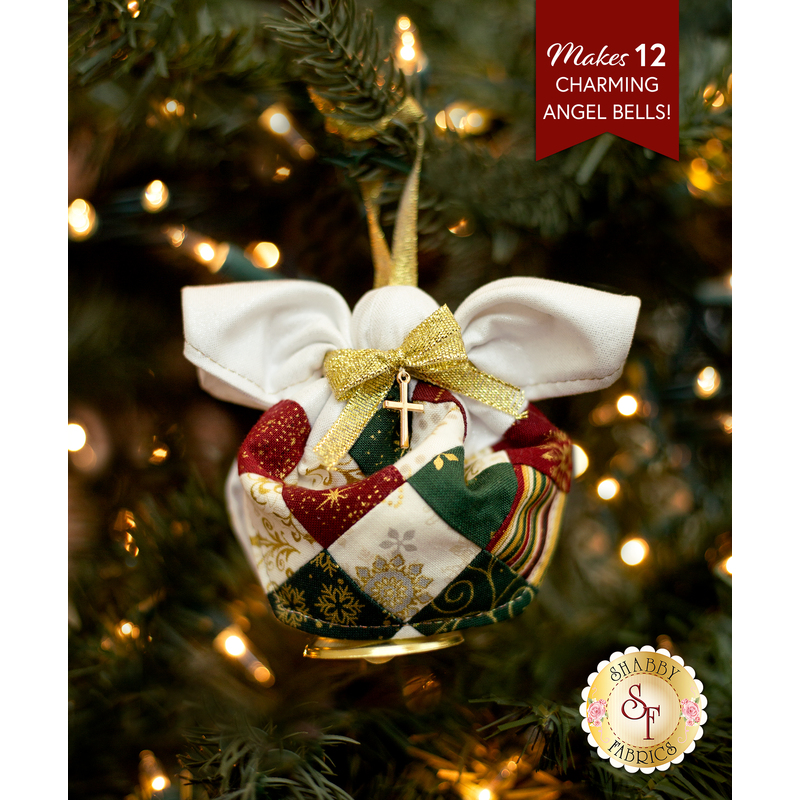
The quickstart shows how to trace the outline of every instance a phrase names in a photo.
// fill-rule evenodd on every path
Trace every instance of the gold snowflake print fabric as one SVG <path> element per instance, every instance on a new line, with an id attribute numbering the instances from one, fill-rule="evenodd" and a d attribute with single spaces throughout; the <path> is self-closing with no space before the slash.
<path id="1" fill-rule="evenodd" d="M 361 588 L 381 606 L 406 622 L 433 599 L 426 590 L 434 580 L 423 574 L 423 564 L 417 563 L 407 564 L 403 555 L 398 552 L 388 560 L 381 556 L 376 557 L 371 568 L 360 566 L 356 568 L 356 578 Z"/>

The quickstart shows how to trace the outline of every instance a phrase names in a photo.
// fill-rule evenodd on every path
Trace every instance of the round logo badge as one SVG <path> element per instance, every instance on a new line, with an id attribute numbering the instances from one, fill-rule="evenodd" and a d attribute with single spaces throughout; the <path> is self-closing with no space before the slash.
<path id="1" fill-rule="evenodd" d="M 694 749 L 696 740 L 702 736 L 702 726 L 706 721 L 706 698 L 702 695 L 703 685 L 695 676 L 695 671 L 678 656 L 671 656 L 667 650 L 645 646 L 640 649 L 633 647 L 612 654 L 609 660 L 598 664 L 597 671 L 589 676 L 588 685 L 582 692 L 583 703 L 580 708 L 583 730 L 587 732 L 590 745 L 596 747 L 599 755 L 616 767 L 623 767 L 630 772 L 652 773 L 655 769 L 666 770 L 673 763 L 678 763 Z"/>

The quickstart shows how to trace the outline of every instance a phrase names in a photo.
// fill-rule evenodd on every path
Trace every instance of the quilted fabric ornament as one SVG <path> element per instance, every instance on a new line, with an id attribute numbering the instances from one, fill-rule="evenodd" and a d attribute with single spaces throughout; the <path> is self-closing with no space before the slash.
<path id="1" fill-rule="evenodd" d="M 184 288 L 185 356 L 197 367 L 202 386 L 217 398 L 266 410 L 242 445 L 225 489 L 232 523 L 279 621 L 326 639 L 425 645 L 427 638 L 518 616 L 535 596 L 556 541 L 571 473 L 571 442 L 530 401 L 605 388 L 620 376 L 629 349 L 640 300 L 533 277 L 498 280 L 474 292 L 452 313 L 410 282 L 416 283 L 416 249 L 402 245 L 411 235 L 416 243 L 416 179 L 419 155 L 399 210 L 392 259 L 365 190 L 376 269 L 376 285 L 351 311 L 337 291 L 319 284 L 290 280 Z"/>

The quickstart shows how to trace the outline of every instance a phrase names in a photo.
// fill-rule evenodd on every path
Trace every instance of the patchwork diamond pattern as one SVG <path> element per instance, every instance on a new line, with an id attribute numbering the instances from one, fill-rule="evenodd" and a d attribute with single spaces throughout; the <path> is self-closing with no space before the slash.
<path id="1" fill-rule="evenodd" d="M 511 509 L 518 487 L 516 475 L 511 464 L 505 463 L 496 464 L 484 470 L 468 483 L 464 477 L 464 447 L 456 447 L 437 456 L 407 481 L 411 484 L 444 521 L 479 546 L 485 547 L 500 528 Z"/>
<path id="2" fill-rule="evenodd" d="M 517 592 L 526 587 L 527 583 L 504 564 L 485 550 L 481 550 L 465 569 L 427 606 L 412 619 L 412 623 L 422 622 L 440 618 L 467 617 L 492 610 L 508 603 Z"/>
<path id="3" fill-rule="evenodd" d="M 329 552 L 323 550 L 293 575 L 280 587 L 269 593 L 268 597 L 278 620 L 311 633 L 336 637 L 369 639 L 374 638 L 389 638 L 403 627 L 402 621 L 388 613 L 361 590 L 339 566 Z"/>
<path id="4" fill-rule="evenodd" d="M 402 476 L 393 466 L 389 466 L 360 482 L 346 486 L 318 491 L 297 486 L 285 486 L 283 496 L 289 509 L 315 539 L 324 547 L 329 546 L 373 507 L 403 483 Z"/>
<path id="5" fill-rule="evenodd" d="M 572 467 L 571 455 L 572 445 L 566 434 L 555 427 L 536 407 L 529 403 L 527 418 L 515 422 L 506 432 L 502 440 L 492 447 L 495 451 L 506 450 L 512 464 L 525 464 L 533 467 L 551 478 L 562 491 L 568 492 L 570 487 Z"/>
<path id="6" fill-rule="evenodd" d="M 428 506 L 412 486 L 406 483 L 396 489 L 331 545 L 329 551 L 346 573 L 368 594 L 397 617 L 407 621 L 423 608 L 457 576 L 480 551 L 478 547 L 452 528 Z"/>
<path id="7" fill-rule="evenodd" d="M 519 575 L 526 577 L 540 560 L 554 530 L 551 519 L 554 503 L 559 507 L 564 495 L 551 479 L 531 467 L 520 465 L 514 467 L 518 482 L 518 491 L 511 511 L 500 529 L 487 547 L 488 551 L 504 562 Z"/>
<path id="8" fill-rule="evenodd" d="M 322 548 L 290 512 L 283 499 L 283 483 L 251 473 L 243 473 L 239 478 L 252 502 L 247 505 L 248 511 L 253 528 L 251 535 L 251 543 L 262 580 L 270 589 L 281 585 L 304 564 L 321 552 Z"/>
<path id="9" fill-rule="evenodd" d="M 418 381 L 412 399 L 425 405 L 425 413 L 412 416 L 410 450 L 403 452 L 399 446 L 399 418 L 393 411 L 381 410 L 372 419 L 349 454 L 332 472 L 325 469 L 307 443 L 311 428 L 301 406 L 286 400 L 264 413 L 239 450 L 239 471 L 247 502 L 248 525 L 259 574 L 277 617 L 287 624 L 318 635 L 349 639 L 378 639 L 424 635 L 497 622 L 516 616 L 533 598 L 555 545 L 571 468 L 569 439 L 530 404 L 528 419 L 513 423 L 500 443 L 464 460 L 466 414 L 452 393 Z"/>

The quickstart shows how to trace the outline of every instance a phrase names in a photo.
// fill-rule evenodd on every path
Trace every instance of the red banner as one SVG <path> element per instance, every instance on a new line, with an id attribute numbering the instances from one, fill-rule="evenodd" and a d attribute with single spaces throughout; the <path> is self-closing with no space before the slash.
<path id="1" fill-rule="evenodd" d="M 678 159 L 679 41 L 678 0 L 662 0 L 656 3 L 644 3 L 639 0 L 572 0 L 538 0 L 536 6 L 536 160 L 540 159 L 603 133 L 608 132 L 674 159 Z"/>

